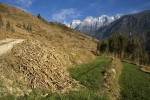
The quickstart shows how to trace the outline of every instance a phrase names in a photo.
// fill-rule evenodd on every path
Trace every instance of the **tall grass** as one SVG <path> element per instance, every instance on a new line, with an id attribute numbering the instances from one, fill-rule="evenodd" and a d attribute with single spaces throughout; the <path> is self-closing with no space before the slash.
<path id="1" fill-rule="evenodd" d="M 120 77 L 119 83 L 121 87 L 121 95 L 122 95 L 121 99 L 124 100 L 150 100 L 150 74 L 145 73 L 138 69 L 139 68 L 135 65 L 126 63 L 123 62 L 123 68 L 122 73 Z"/>

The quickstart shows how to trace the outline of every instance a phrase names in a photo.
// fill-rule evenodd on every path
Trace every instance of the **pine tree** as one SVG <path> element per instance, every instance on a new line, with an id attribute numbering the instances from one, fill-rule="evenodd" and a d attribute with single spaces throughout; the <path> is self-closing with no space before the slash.
<path id="1" fill-rule="evenodd" d="M 117 34 L 114 34 L 112 35 L 108 38 L 109 52 L 113 54 L 113 56 L 119 55 L 118 54 L 118 47 L 119 49 L 118 45 L 119 47 L 117 39 Z"/>
<path id="2" fill-rule="evenodd" d="M 124 55 L 129 42 L 129 38 L 124 34 L 119 34 L 117 41 L 118 39 L 118 48 L 119 46 L 118 50 L 120 58 L 124 58 Z"/>
<path id="3" fill-rule="evenodd" d="M 113 54 L 113 56 L 116 56 L 122 59 L 126 59 L 132 61 L 134 63 L 141 64 L 145 64 L 145 65 L 149 63 L 150 60 L 148 52 L 146 52 L 146 51 L 142 46 L 140 40 L 136 37 L 129 38 L 129 37 L 123 34 L 114 34 L 112 35 L 111 35 L 108 39 L 100 41 L 97 45 L 97 49 L 101 54 L 104 53 L 108 53 L 106 52 Z"/>
<path id="4" fill-rule="evenodd" d="M 102 41 L 100 45 L 100 48 L 99 49 L 101 53 L 106 53 L 108 50 L 108 45 L 107 41 Z"/>
<path id="5" fill-rule="evenodd" d="M 39 13 L 37 16 L 38 17 L 36 18 L 43 19 Z"/>

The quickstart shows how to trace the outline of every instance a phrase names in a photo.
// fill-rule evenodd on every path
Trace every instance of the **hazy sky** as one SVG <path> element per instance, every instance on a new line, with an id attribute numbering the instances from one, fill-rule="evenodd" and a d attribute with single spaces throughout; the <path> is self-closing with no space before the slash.
<path id="1" fill-rule="evenodd" d="M 75 19 L 83 20 L 85 17 L 89 16 L 98 17 L 102 15 L 107 15 L 111 16 L 117 14 L 125 14 L 136 13 L 145 10 L 150 10 L 150 0 L 0 0 L 0 2 L 14 6 L 15 6 L 33 14 L 36 15 L 39 13 L 46 19 L 49 21 L 55 21 L 62 22 L 64 21 L 69 22 Z"/>

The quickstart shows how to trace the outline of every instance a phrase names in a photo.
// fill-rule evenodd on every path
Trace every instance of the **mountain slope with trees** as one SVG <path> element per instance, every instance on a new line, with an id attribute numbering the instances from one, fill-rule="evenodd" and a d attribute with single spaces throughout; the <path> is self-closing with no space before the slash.
<path id="1" fill-rule="evenodd" d="M 126 60 L 130 61 L 139 65 L 145 65 L 149 64 L 150 61 L 148 52 L 143 48 L 141 43 L 139 39 L 137 38 L 139 37 L 128 37 L 127 35 L 123 34 L 112 34 L 110 37 L 104 40 L 102 40 L 98 43 L 97 48 L 99 54 L 108 54 L 119 58 L 123 60 L 125 59 Z"/>
<path id="2" fill-rule="evenodd" d="M 115 21 L 110 24 L 111 25 L 105 26 L 103 27 L 98 29 L 95 34 L 94 37 L 98 39 L 102 38 L 106 38 L 110 36 L 113 33 L 124 33 L 128 35 L 129 36 L 136 37 L 136 36 L 140 38 L 140 40 L 145 48 L 149 50 L 150 50 L 150 43 L 149 45 L 150 39 L 150 10 L 147 10 L 139 13 L 128 15 L 126 15 Z"/>

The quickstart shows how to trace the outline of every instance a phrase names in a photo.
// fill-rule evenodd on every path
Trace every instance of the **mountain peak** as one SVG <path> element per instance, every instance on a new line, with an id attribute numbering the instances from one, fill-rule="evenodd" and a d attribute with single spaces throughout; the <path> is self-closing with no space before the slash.
<path id="1" fill-rule="evenodd" d="M 109 24 L 117 19 L 118 19 L 123 15 L 121 14 L 117 14 L 117 15 L 109 17 L 108 15 L 103 15 L 97 18 L 91 16 L 87 16 L 83 21 L 78 20 L 74 20 L 69 24 L 70 23 L 66 23 L 68 24 L 64 23 L 65 25 L 74 29 L 78 30 L 83 33 L 88 34 L 92 32 L 97 30 L 97 29 L 101 27 Z"/>
<path id="2" fill-rule="evenodd" d="M 70 23 L 76 23 L 80 24 L 82 22 L 79 20 L 72 19 L 74 20 Z"/>
<path id="3" fill-rule="evenodd" d="M 64 23 L 67 27 L 70 27 L 70 23 L 67 23 L 65 20 Z"/>
<path id="4" fill-rule="evenodd" d="M 102 15 L 98 18 L 108 18 L 110 16 L 104 15 Z"/>

